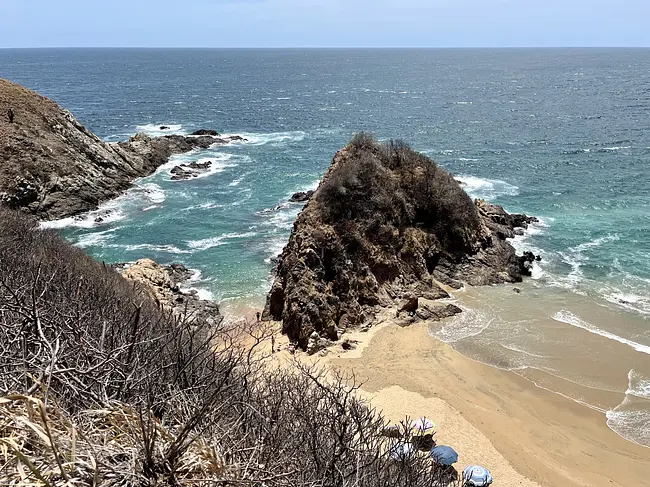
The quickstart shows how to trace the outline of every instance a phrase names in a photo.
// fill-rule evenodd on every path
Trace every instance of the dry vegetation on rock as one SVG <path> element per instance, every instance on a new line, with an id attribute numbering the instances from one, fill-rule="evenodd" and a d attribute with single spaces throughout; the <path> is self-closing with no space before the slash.
<path id="1" fill-rule="evenodd" d="M 22 214 L 0 209 L 0 397 L 0 485 L 14 486 L 208 486 L 375 487 L 448 485 L 445 475 L 424 456 L 392 461 L 387 453 L 392 440 L 382 436 L 386 421 L 355 395 L 354 378 L 326 377 L 322 371 L 302 366 L 274 369 L 265 364 L 262 346 L 272 332 L 264 327 L 243 325 L 240 329 L 213 326 L 160 309 L 139 285 L 125 280 L 115 271 L 97 263 L 50 231 L 41 231 Z"/>
<path id="2" fill-rule="evenodd" d="M 296 221 L 291 237 L 278 262 L 276 278 L 268 297 L 264 318 L 282 321 L 284 334 L 304 348 L 315 332 L 334 341 L 348 328 L 371 321 L 380 307 L 391 307 L 401 300 L 417 303 L 418 297 L 432 300 L 448 297 L 439 282 L 458 289 L 464 283 L 479 285 L 518 281 L 529 271 L 505 239 L 513 236 L 514 226 L 526 226 L 531 219 L 523 215 L 509 215 L 500 207 L 471 199 L 449 173 L 437 166 L 432 160 L 399 141 L 377 142 L 372 135 L 360 133 L 336 155 L 322 182 Z M 460 311 L 452 305 L 424 313 L 425 319 L 438 319 Z"/>

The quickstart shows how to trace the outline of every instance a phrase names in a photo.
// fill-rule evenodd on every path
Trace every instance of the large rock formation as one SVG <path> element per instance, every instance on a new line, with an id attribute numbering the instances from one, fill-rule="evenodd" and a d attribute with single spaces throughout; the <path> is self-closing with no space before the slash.
<path id="1" fill-rule="evenodd" d="M 509 215 L 500 207 L 480 201 L 472 201 L 450 174 L 439 168 L 429 159 L 398 142 L 379 144 L 371 137 L 361 134 L 337 154 L 317 190 L 296 220 L 291 237 L 278 262 L 277 275 L 267 298 L 264 319 L 282 320 L 284 333 L 305 348 L 314 332 L 335 341 L 341 330 L 369 321 L 378 309 L 401 304 L 415 317 L 417 311 L 407 307 L 421 299 L 432 300 L 448 297 L 440 282 L 455 289 L 465 284 L 476 285 L 519 281 L 528 273 L 529 257 L 517 257 L 513 248 L 507 241 L 516 226 L 525 226 L 534 219 L 521 215 Z M 445 309 L 444 313 L 420 312 L 426 319 L 452 315 L 458 309 Z"/>
<path id="2" fill-rule="evenodd" d="M 61 108 L 54 102 L 12 82 L 0 78 L 0 201 L 29 212 L 43 219 L 57 219 L 96 209 L 100 203 L 118 195 L 130 187 L 133 180 L 150 174 L 169 159 L 171 155 L 230 141 L 209 135 L 190 137 L 173 135 L 153 139 L 141 133 L 124 143 L 105 143 L 79 123 L 71 113 Z"/>

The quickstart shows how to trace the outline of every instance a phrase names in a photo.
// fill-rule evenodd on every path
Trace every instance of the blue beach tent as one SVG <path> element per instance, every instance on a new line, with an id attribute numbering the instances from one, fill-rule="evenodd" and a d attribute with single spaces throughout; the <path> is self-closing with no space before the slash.
<path id="1" fill-rule="evenodd" d="M 441 445 L 433 448 L 430 453 L 430 456 L 434 459 L 436 463 L 443 465 L 451 465 L 458 461 L 458 453 L 452 448 L 448 446 Z"/>

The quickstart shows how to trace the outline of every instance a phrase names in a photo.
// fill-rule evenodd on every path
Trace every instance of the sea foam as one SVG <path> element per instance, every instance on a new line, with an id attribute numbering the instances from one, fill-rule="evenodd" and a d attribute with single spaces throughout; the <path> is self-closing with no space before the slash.
<path id="1" fill-rule="evenodd" d="M 589 332 L 620 343 L 630 347 L 641 353 L 650 354 L 650 345 L 645 345 L 619 336 L 615 334 L 601 329 L 586 321 L 566 310 L 561 311 L 556 313 L 551 317 L 556 321 L 568 324 L 575 327 L 580 328 Z"/>

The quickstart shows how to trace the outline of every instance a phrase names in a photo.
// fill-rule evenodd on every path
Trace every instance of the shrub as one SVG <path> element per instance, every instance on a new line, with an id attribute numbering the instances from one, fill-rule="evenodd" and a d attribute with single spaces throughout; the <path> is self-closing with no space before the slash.
<path id="1" fill-rule="evenodd" d="M 0 485 L 94 485 L 127 486 L 233 485 L 281 487 L 376 487 L 434 487 L 449 484 L 449 478 L 424 455 L 397 461 L 388 458 L 392 440 L 381 435 L 387 422 L 357 396 L 354 378 L 331 375 L 297 363 L 272 369 L 261 346 L 274 331 L 248 323 L 235 330 L 222 324 L 213 329 L 187 318 L 176 319 L 156 306 L 137 284 L 129 283 L 110 268 L 97 263 L 50 231 L 41 231 L 23 215 L 0 208 L 0 394 L 0 437 L 0 450 L 10 453 L 0 469 Z"/>

